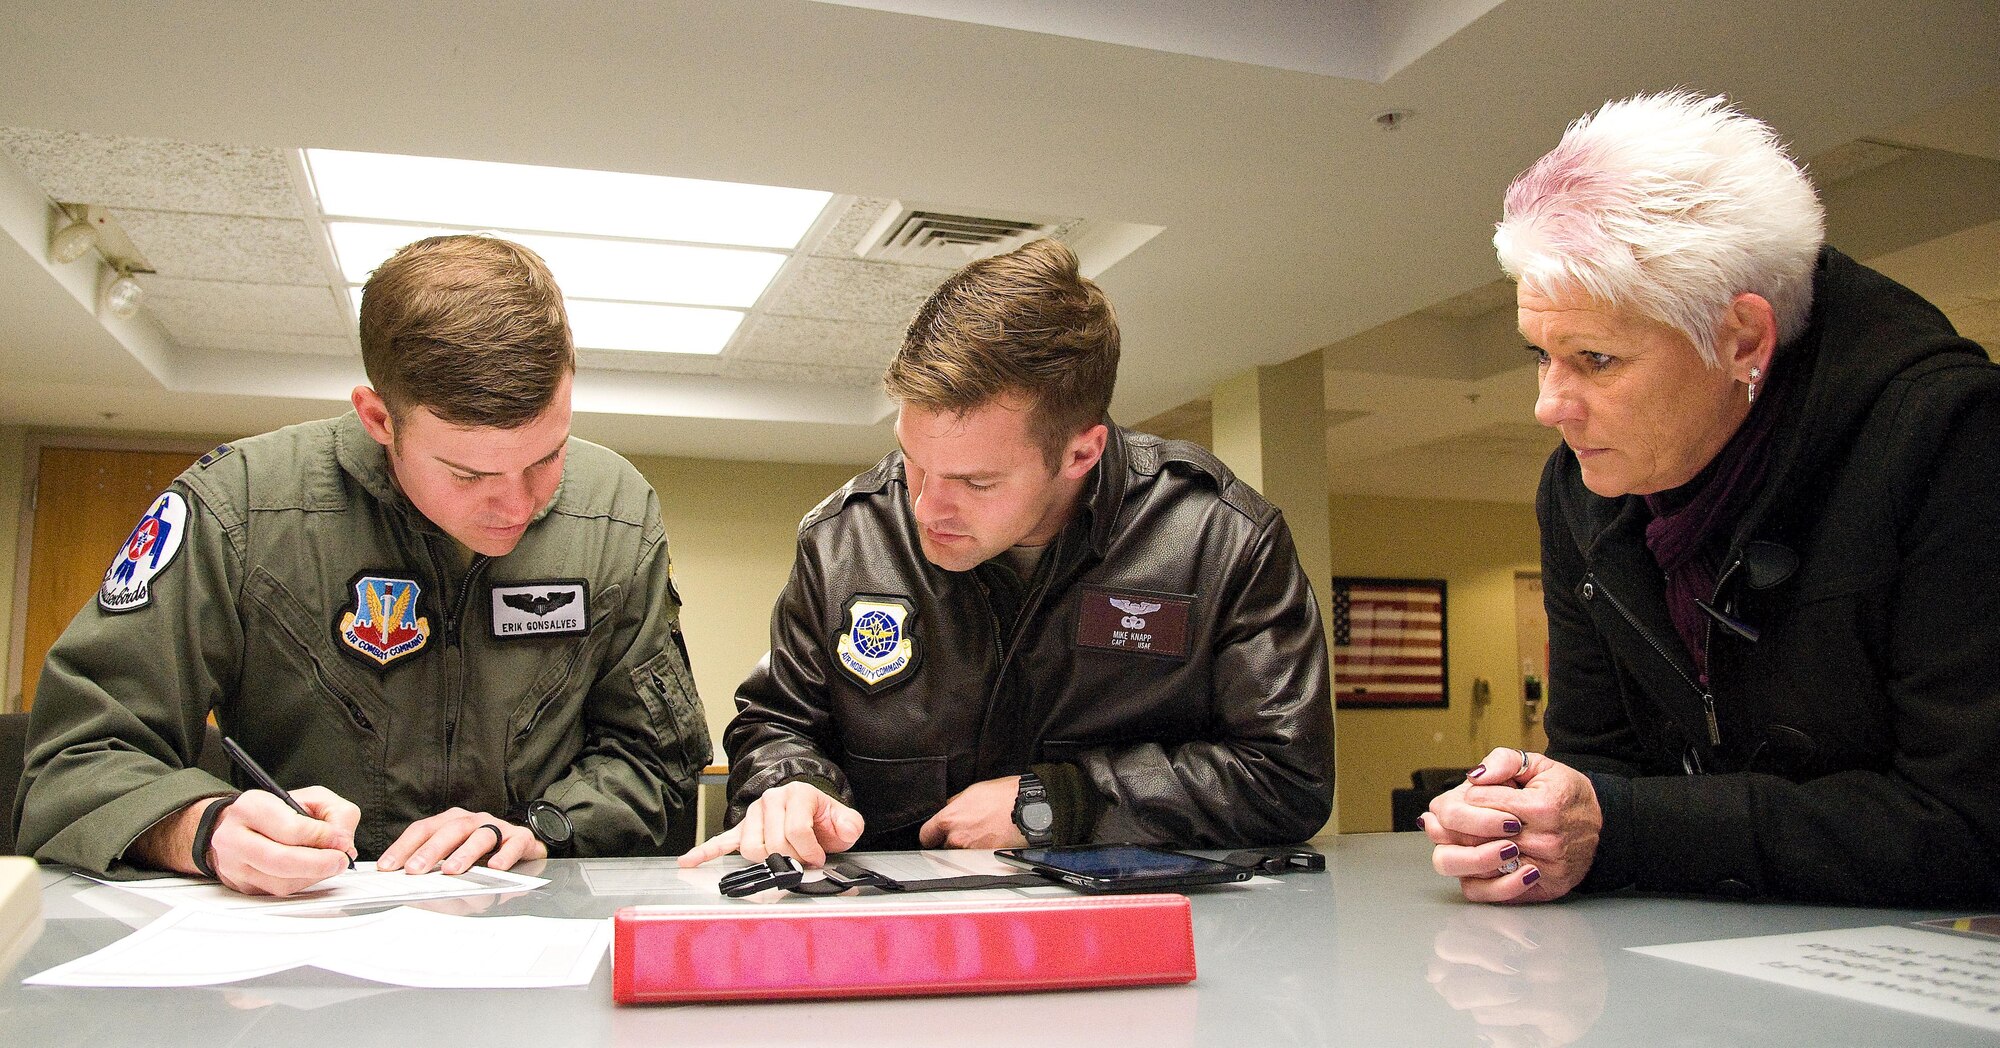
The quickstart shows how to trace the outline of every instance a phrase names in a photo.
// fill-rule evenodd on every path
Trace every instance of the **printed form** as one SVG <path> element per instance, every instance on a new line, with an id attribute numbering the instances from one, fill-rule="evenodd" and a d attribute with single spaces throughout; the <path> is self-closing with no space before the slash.
<path id="1" fill-rule="evenodd" d="M 520 988 L 588 985 L 609 945 L 612 928 L 609 920 L 532 917 L 462 917 L 400 907 L 375 914 L 305 920 L 265 913 L 229 913 L 177 907 L 113 945 L 23 980 L 28 985 L 111 987 L 201 986 L 238 981 L 307 966 L 393 985 L 439 988 Z"/>

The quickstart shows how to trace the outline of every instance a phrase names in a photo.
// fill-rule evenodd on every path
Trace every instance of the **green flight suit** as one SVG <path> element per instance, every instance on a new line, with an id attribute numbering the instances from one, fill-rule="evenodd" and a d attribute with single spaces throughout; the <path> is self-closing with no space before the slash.
<path id="1" fill-rule="evenodd" d="M 322 784 L 361 807 L 356 843 L 364 859 L 380 854 L 410 822 L 456 806 L 506 816 L 538 797 L 567 809 L 577 855 L 661 854 L 690 836 L 697 777 L 713 752 L 678 626 L 678 606 L 657 499 L 645 478 L 614 452 L 571 437 L 559 491 L 507 556 L 470 560 L 394 486 L 385 453 L 351 413 L 218 447 L 177 479 L 115 559 L 98 599 L 81 611 L 49 653 L 37 692 L 16 816 L 22 853 L 118 876 L 134 874 L 123 853 L 153 824 L 199 799 L 233 789 L 194 765 L 208 713 L 287 789 Z"/>

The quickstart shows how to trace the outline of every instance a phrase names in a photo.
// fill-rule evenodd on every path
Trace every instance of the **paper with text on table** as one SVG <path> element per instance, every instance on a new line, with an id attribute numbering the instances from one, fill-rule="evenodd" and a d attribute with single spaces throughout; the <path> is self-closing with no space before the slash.
<path id="1" fill-rule="evenodd" d="M 306 913 L 412 901 L 526 891 L 546 885 L 547 879 L 478 867 L 456 876 L 437 873 L 414 875 L 401 872 L 377 873 L 372 862 L 364 862 L 303 892 L 281 898 L 240 894 L 212 881 L 170 877 L 133 881 L 115 881 L 92 877 L 102 883 L 173 907 L 219 912 Z"/>

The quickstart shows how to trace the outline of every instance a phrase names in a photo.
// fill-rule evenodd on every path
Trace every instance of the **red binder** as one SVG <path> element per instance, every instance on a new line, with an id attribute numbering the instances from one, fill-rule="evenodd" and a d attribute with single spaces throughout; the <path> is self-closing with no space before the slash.
<path id="1" fill-rule="evenodd" d="M 1177 893 L 976 903 L 940 901 L 826 905 L 754 905 L 700 910 L 630 906 L 616 912 L 613 954 L 614 999 L 621 1004 L 648 1002 L 984 993 L 1190 982 L 1196 974 L 1189 901 Z"/>

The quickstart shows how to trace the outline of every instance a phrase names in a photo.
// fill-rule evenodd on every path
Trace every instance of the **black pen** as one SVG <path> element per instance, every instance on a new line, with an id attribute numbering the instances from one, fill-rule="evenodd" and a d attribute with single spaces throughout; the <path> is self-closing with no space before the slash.
<path id="1" fill-rule="evenodd" d="M 310 819 L 314 817 L 282 787 L 244 750 L 232 738 L 225 736 L 220 741 L 229 758 L 261 789 L 276 796 L 298 814 Z M 354 861 L 349 858 L 349 868 L 354 869 Z"/>

